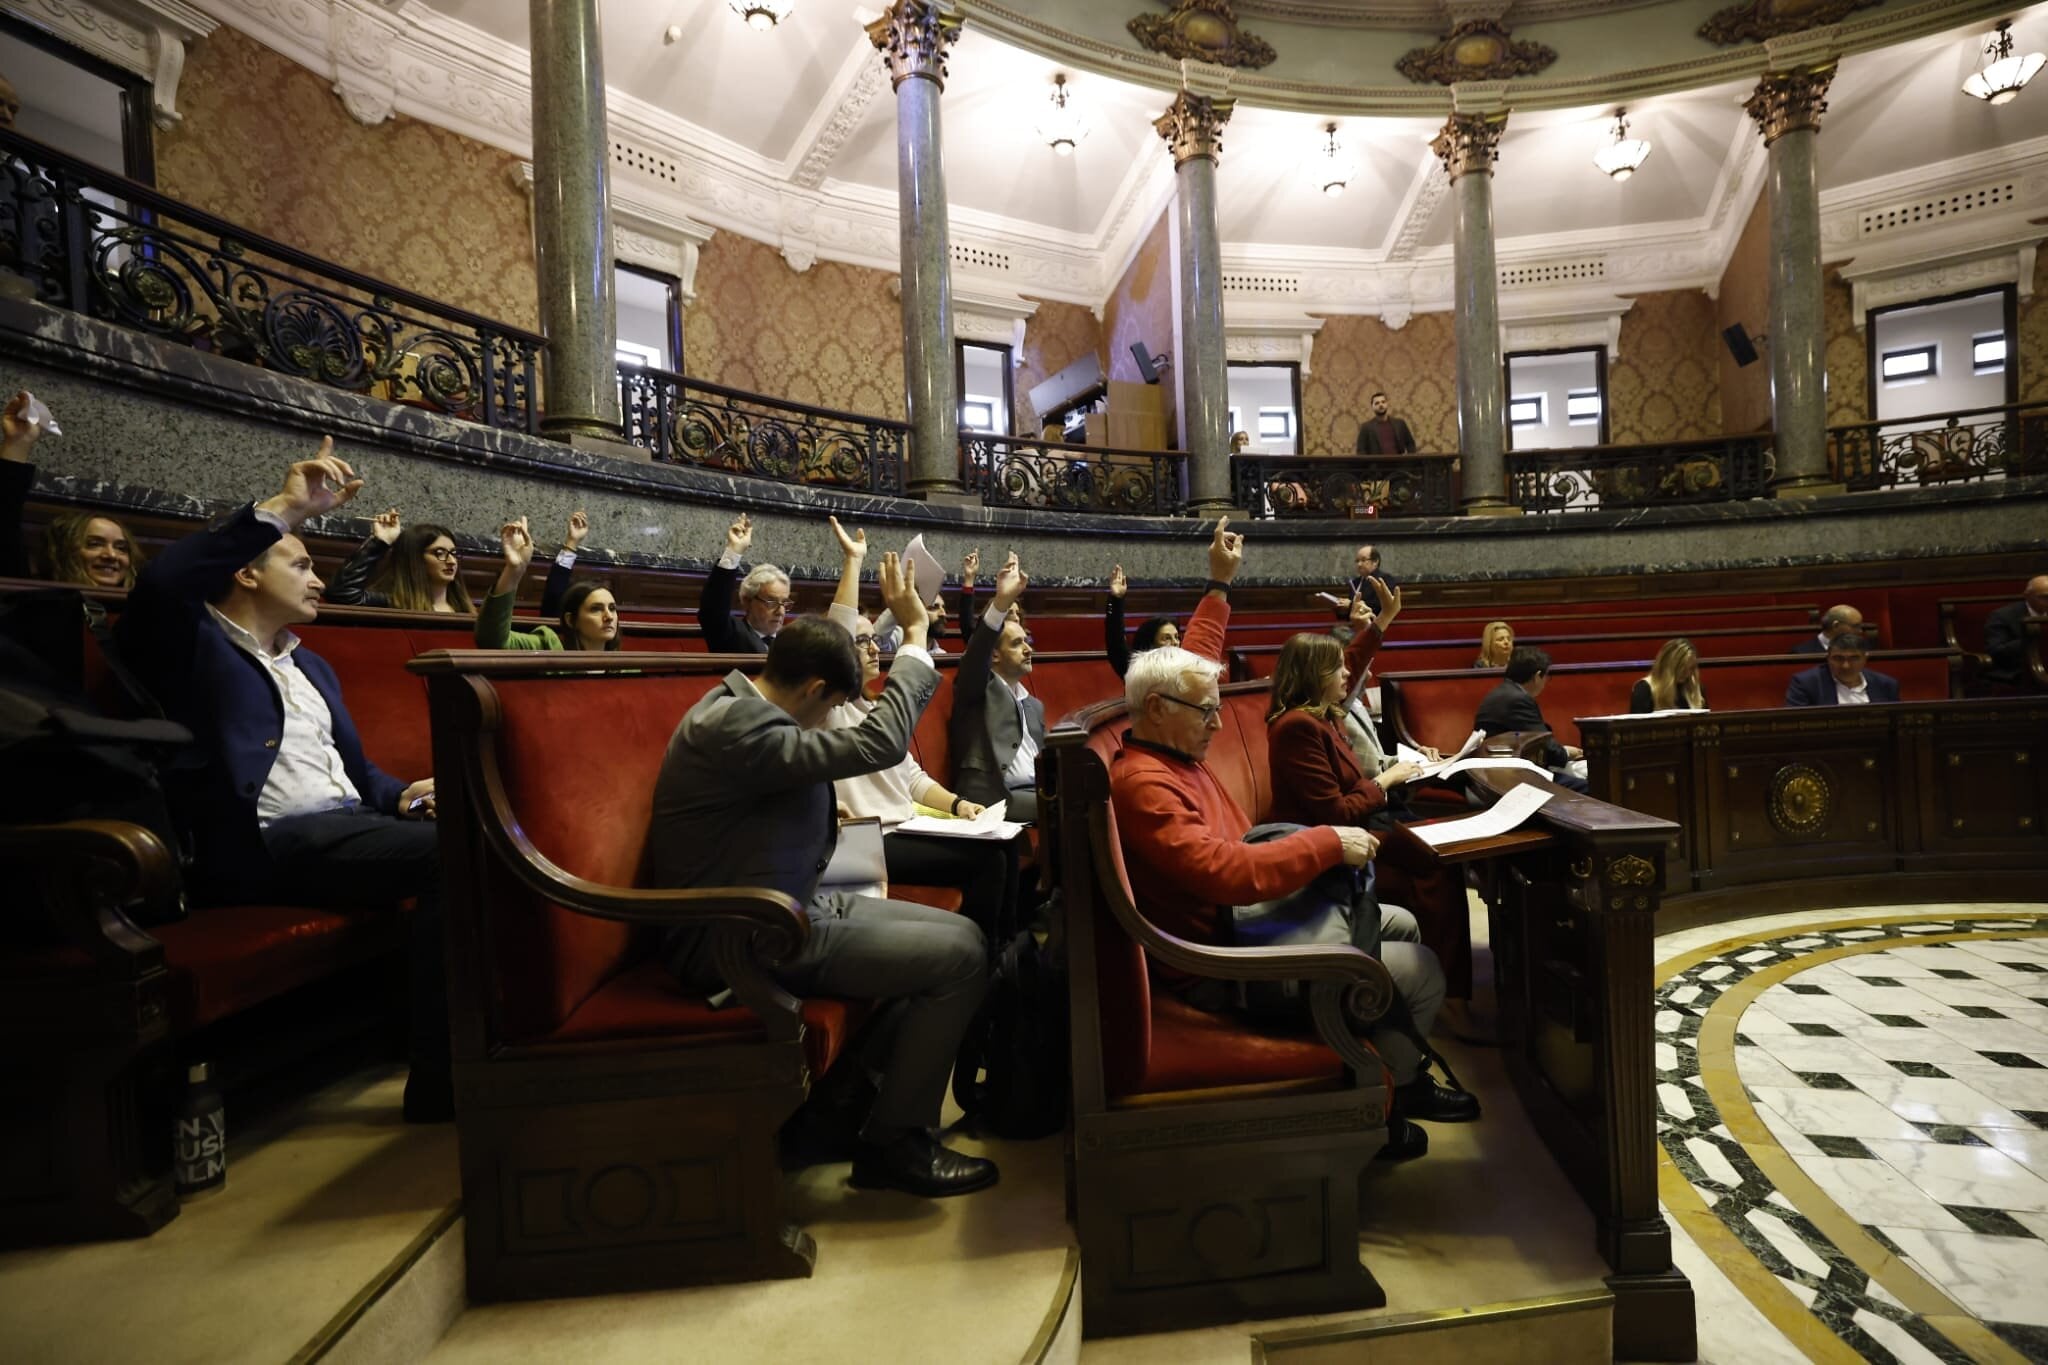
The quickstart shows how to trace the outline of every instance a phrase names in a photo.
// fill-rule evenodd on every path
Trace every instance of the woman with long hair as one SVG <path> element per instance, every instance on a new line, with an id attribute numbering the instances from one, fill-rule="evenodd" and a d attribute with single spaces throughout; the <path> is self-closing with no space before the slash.
<path id="1" fill-rule="evenodd" d="M 1515 632 L 1509 623 L 1497 620 L 1488 623 L 1482 631 L 1479 654 L 1472 667 L 1484 669 L 1504 668 L 1512 655 L 1515 647 Z"/>
<path id="2" fill-rule="evenodd" d="M 1128 581 L 1120 564 L 1112 566 L 1105 617 L 1105 648 L 1109 663 L 1118 677 L 1125 677 L 1132 655 L 1156 648 L 1178 646 L 1181 638 L 1179 626 L 1171 616 L 1148 617 L 1126 639 L 1124 601 Z"/>
<path id="3" fill-rule="evenodd" d="M 1417 765 L 1399 761 L 1368 777 L 1342 728 L 1354 676 L 1361 677 L 1383 638 L 1383 621 L 1391 622 L 1392 610 L 1377 619 L 1358 602 L 1353 609 L 1354 634 L 1350 646 L 1342 647 L 1331 637 L 1298 633 L 1282 646 L 1273 681 L 1268 711 L 1268 751 L 1273 799 L 1270 820 L 1307 825 L 1366 825 L 1381 837 L 1374 865 L 1378 891 L 1384 900 L 1410 908 L 1420 922 L 1424 942 L 1436 953 L 1444 969 L 1449 997 L 1470 998 L 1472 973 L 1469 918 L 1463 884 L 1388 809 L 1393 790 L 1421 774 Z M 1394 595 L 1381 590 L 1381 599 L 1399 609 Z"/>
<path id="4" fill-rule="evenodd" d="M 460 576 L 460 556 L 453 533 L 444 526 L 426 522 L 403 528 L 397 507 L 380 514 L 373 522 L 372 534 L 338 572 L 323 596 L 328 602 L 347 605 L 366 605 L 412 611 L 476 615 L 477 608 Z"/>
<path id="5" fill-rule="evenodd" d="M 45 575 L 55 582 L 100 588 L 125 589 L 132 587 L 143 560 L 126 528 L 116 519 L 93 513 L 63 513 L 52 520 L 43 539 Z M 0 412 L 0 575 L 25 578 L 30 572 L 22 531 L 23 510 L 36 473 L 32 454 L 48 423 L 48 413 L 24 390 L 16 393 Z"/>
<path id="6" fill-rule="evenodd" d="M 543 594 L 542 614 L 553 618 L 552 624 L 542 624 L 529 631 L 514 630 L 511 624 L 517 591 L 535 551 L 525 517 L 500 527 L 503 568 L 477 616 L 474 635 L 477 647 L 488 649 L 617 651 L 620 647 L 620 620 L 612 592 L 591 580 L 573 583 L 558 591 L 558 579 L 568 579 L 568 570 L 558 561 L 549 574 L 549 591 Z"/>
<path id="7" fill-rule="evenodd" d="M 1647 675 L 1635 682 L 1631 690 L 1629 708 L 1632 714 L 1679 709 L 1704 710 L 1708 708 L 1698 677 L 1699 663 L 1696 648 L 1685 638 L 1673 638 L 1660 648 Z"/>

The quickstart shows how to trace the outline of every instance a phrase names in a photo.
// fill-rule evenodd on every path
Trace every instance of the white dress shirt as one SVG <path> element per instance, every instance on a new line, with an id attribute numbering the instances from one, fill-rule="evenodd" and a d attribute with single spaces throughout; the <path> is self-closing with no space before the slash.
<path id="1" fill-rule="evenodd" d="M 332 715 L 325 698 L 292 658 L 301 641 L 289 631 L 283 633 L 283 646 L 274 653 L 248 631 L 209 604 L 209 610 L 228 638 L 263 667 L 282 702 L 284 723 L 275 758 L 258 801 L 259 823 L 265 824 L 288 817 L 352 807 L 362 803 L 333 740 Z"/>
<path id="2" fill-rule="evenodd" d="M 996 674 L 993 680 L 1003 685 L 1011 695 L 1018 710 L 1020 739 L 1015 755 L 1005 770 L 1004 779 L 1006 787 L 1014 788 L 1035 786 L 1036 767 L 1039 745 L 1024 714 L 1023 702 L 1030 695 L 1021 681 L 1012 683 Z"/>
<path id="3" fill-rule="evenodd" d="M 1838 705 L 1865 705 L 1870 704 L 1867 675 L 1863 681 L 1853 688 L 1833 679 Z"/>

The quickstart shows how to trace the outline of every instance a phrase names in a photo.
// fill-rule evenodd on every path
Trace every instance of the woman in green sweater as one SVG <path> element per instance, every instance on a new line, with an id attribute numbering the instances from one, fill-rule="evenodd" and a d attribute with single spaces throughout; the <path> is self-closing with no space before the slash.
<path id="1" fill-rule="evenodd" d="M 504 562 L 492 591 L 478 614 L 474 635 L 477 647 L 488 649 L 616 651 L 619 647 L 619 618 L 612 592 L 588 580 L 572 585 L 562 597 L 555 625 L 542 624 L 529 631 L 515 631 L 511 624 L 517 589 L 531 561 L 535 547 L 525 517 L 501 526 L 501 546 Z"/>

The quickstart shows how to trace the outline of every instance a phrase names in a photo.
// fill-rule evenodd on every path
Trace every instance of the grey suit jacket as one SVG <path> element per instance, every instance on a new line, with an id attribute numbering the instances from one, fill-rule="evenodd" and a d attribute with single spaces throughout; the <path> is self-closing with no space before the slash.
<path id="1" fill-rule="evenodd" d="M 949 727 L 953 791 L 979 804 L 988 805 L 1007 799 L 1004 773 L 1017 754 L 1026 723 L 1042 748 L 1046 733 L 1043 702 L 1028 696 L 1019 707 L 1006 685 L 992 676 L 992 656 L 1001 634 L 982 621 L 977 624 L 955 676 Z"/>
<path id="2" fill-rule="evenodd" d="M 746 676 L 736 670 L 688 711 L 671 739 L 656 786 L 648 838 L 651 873 L 657 886 L 756 886 L 782 891 L 808 907 L 837 842 L 834 780 L 889 768 L 904 758 L 916 721 L 937 687 L 937 672 L 920 658 L 898 656 L 878 703 L 860 725 L 843 729 L 803 730 L 779 707 L 760 696 Z"/>

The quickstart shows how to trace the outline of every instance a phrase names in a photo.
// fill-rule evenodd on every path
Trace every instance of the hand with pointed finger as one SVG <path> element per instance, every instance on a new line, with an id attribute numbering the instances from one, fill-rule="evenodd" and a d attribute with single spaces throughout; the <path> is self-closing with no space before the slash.
<path id="1" fill-rule="evenodd" d="M 726 539 L 726 555 L 734 557 L 743 558 L 746 552 L 751 546 L 753 532 L 750 517 L 743 512 L 728 528 Z"/>
<path id="2" fill-rule="evenodd" d="M 332 512 L 352 500 L 363 486 L 363 481 L 347 463 L 334 455 L 332 437 L 326 437 L 314 458 L 296 462 L 289 468 L 281 491 L 260 505 L 261 509 L 272 512 L 294 528 L 310 518 Z"/>
<path id="3" fill-rule="evenodd" d="M 1219 517 L 1208 551 L 1209 579 L 1226 584 L 1232 581 L 1243 561 L 1243 538 L 1241 534 L 1228 532 L 1229 517 Z"/>
<path id="4" fill-rule="evenodd" d="M 972 587 L 975 583 L 979 567 L 979 548 L 968 551 L 963 557 L 961 567 L 961 583 L 963 587 Z"/>
<path id="5" fill-rule="evenodd" d="M 1029 582 L 1028 575 L 1021 570 L 1016 557 L 1013 553 L 998 573 L 995 584 L 994 606 L 1005 614 L 1018 601 Z"/>
<path id="6" fill-rule="evenodd" d="M 1121 599 L 1125 596 L 1128 584 L 1127 579 L 1121 565 L 1113 565 L 1109 581 L 1108 591 L 1112 597 Z"/>
<path id="7" fill-rule="evenodd" d="M 534 551 L 534 547 L 525 516 L 501 525 L 500 533 L 502 556 L 507 567 L 523 573 L 531 561 Z"/>
<path id="8" fill-rule="evenodd" d="M 563 548 L 573 553 L 579 550 L 581 544 L 590 531 L 590 523 L 586 511 L 579 509 L 570 514 L 563 541 Z"/>

